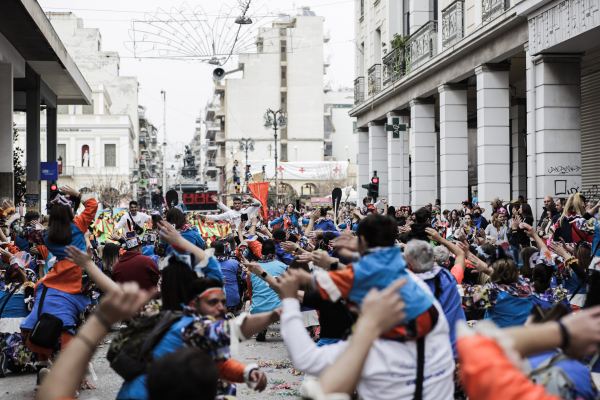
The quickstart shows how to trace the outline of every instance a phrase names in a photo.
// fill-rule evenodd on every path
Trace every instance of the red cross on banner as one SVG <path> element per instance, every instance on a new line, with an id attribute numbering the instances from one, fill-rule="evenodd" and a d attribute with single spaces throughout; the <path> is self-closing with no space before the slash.
<path id="1" fill-rule="evenodd" d="M 336 166 L 337 167 L 332 170 L 336 173 L 336 174 L 340 172 L 340 168 Z"/>
<path id="2" fill-rule="evenodd" d="M 304 168 L 301 168 L 299 171 L 302 173 L 306 171 Z"/>
<path id="3" fill-rule="evenodd" d="M 277 169 L 280 173 L 284 171 L 284 168 L 281 166 L 280 165 Z"/>

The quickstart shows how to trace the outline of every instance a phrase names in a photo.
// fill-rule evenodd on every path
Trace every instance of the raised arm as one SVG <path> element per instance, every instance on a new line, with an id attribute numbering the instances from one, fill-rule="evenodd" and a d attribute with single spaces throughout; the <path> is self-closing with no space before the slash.
<path id="1" fill-rule="evenodd" d="M 169 245 L 173 246 L 174 245 L 184 249 L 188 251 L 194 255 L 198 261 L 203 261 L 206 255 L 204 251 L 190 242 L 183 238 L 177 230 L 173 226 L 169 224 L 164 221 L 160 221 L 158 224 L 160 229 L 159 234 L 160 238 Z"/>
<path id="2" fill-rule="evenodd" d="M 106 293 L 110 293 L 116 290 L 119 290 L 119 286 L 99 269 L 91 259 L 89 254 L 85 253 L 74 246 L 67 246 L 66 248 L 67 260 L 79 266 L 84 269 L 92 280 Z"/>

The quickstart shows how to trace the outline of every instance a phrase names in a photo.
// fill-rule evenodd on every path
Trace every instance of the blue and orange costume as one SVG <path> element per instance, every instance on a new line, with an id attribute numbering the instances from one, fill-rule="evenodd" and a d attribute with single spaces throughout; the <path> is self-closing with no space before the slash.
<path id="1" fill-rule="evenodd" d="M 91 294 L 92 282 L 82 268 L 66 259 L 65 245 L 57 245 L 50 243 L 45 235 L 44 240 L 46 247 L 56 258 L 53 268 L 36 285 L 34 309 L 21 325 L 22 331 L 27 332 L 33 328 L 37 321 L 39 314 L 48 313 L 62 319 L 63 325 L 62 344 L 63 348 L 71 341 L 74 330 L 79 321 L 79 316 L 92 303 Z M 86 209 L 71 221 L 71 234 L 72 238 L 70 244 L 85 252 L 86 248 L 84 234 L 90 224 L 94 219 L 98 205 L 95 199 L 90 196 L 83 196 L 91 198 L 82 201 Z M 38 353 L 41 361 L 45 361 L 51 355 L 51 350 L 38 347 L 28 340 L 27 345 L 30 349 Z M 42 295 L 44 299 L 42 309 L 38 314 L 38 306 L 40 306 Z"/>
<path id="2" fill-rule="evenodd" d="M 388 247 L 367 254 L 354 264 L 348 264 L 346 269 L 338 271 L 315 271 L 314 278 L 318 290 L 323 299 L 335 302 L 341 297 L 359 305 L 372 287 L 381 290 L 388 286 L 395 280 L 404 276 L 408 282 L 399 290 L 406 303 L 406 318 L 403 323 L 384 335 L 384 337 L 401 341 L 414 340 L 423 337 L 433 330 L 437 322 L 439 314 L 434 305 L 434 297 L 415 282 L 416 277 L 407 270 L 405 261 L 398 247 Z"/>

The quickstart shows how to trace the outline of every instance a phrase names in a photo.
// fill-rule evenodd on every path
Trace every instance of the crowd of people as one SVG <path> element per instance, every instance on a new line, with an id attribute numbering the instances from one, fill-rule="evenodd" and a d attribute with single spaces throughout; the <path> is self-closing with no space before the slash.
<path id="1" fill-rule="evenodd" d="M 265 341 L 268 327 L 276 321 L 295 369 L 305 374 L 301 392 L 306 399 L 443 399 L 599 399 L 594 379 L 600 371 L 600 227 L 597 204 L 576 193 L 562 199 L 545 198 L 543 212 L 537 219 L 524 198 L 508 202 L 497 199 L 486 205 L 465 201 L 459 210 L 442 210 L 438 201 L 418 209 L 389 206 L 385 199 L 363 199 L 362 206 L 342 204 L 339 209 L 299 207 L 291 203 L 275 211 L 250 196 L 234 197 L 231 208 L 213 198 L 221 210 L 216 214 L 187 213 L 178 208 L 143 212 L 133 200 L 118 221 L 97 214 L 98 204 L 94 197 L 63 186 L 44 217 L 34 210 L 21 217 L 11 203 L 3 202 L 0 219 L 0 377 L 20 373 L 37 373 L 37 396 L 43 400 L 75 398 L 79 390 L 95 388 L 85 375 L 98 344 L 108 332 L 117 330 L 107 355 L 111 368 L 124 379 L 117 399 L 228 398 L 236 396 L 236 382 L 260 392 L 267 388 L 268 376 L 256 365 L 236 361 L 239 343 L 245 340 Z"/>

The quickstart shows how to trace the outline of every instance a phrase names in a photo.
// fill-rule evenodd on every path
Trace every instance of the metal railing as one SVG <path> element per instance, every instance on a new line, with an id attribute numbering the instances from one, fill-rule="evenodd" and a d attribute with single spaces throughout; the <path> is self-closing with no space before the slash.
<path id="1" fill-rule="evenodd" d="M 481 0 L 482 8 L 482 20 L 484 24 L 493 20 L 506 11 L 510 6 L 510 0 Z"/>
<path id="2" fill-rule="evenodd" d="M 222 142 L 226 140 L 225 137 L 225 132 L 217 132 L 215 136 L 215 140 L 218 142 Z"/>
<path id="3" fill-rule="evenodd" d="M 427 23 L 417 30 L 408 40 L 406 44 L 406 72 L 408 73 L 414 69 L 422 65 L 432 58 L 436 56 L 438 52 L 437 39 L 437 21 L 432 20 Z"/>
<path id="4" fill-rule="evenodd" d="M 64 165 L 63 164 L 61 173 L 59 173 L 59 176 L 63 176 L 63 177 L 76 175 L 75 174 L 75 167 L 73 166 L 68 166 Z"/>
<path id="5" fill-rule="evenodd" d="M 365 81 L 364 77 L 359 77 L 355 79 L 354 84 L 354 105 L 358 105 L 364 102 L 364 81 Z"/>
<path id="6" fill-rule="evenodd" d="M 464 37 L 464 0 L 456 0 L 443 10 L 442 11 L 442 48 L 445 49 L 445 48 L 453 45 L 459 41 Z"/>
<path id="7" fill-rule="evenodd" d="M 369 68 L 368 73 L 367 88 L 369 97 L 375 95 L 381 91 L 381 64 L 375 64 Z"/>
<path id="8" fill-rule="evenodd" d="M 395 48 L 390 52 L 384 56 L 382 61 L 383 67 L 382 73 L 383 77 L 383 86 L 385 87 L 399 80 L 404 76 L 406 72 L 405 65 L 405 53 L 404 49 Z"/>

